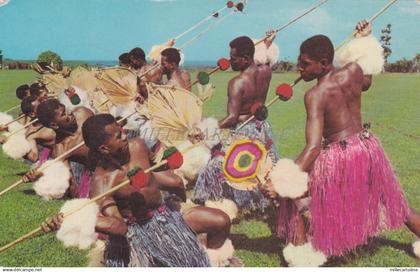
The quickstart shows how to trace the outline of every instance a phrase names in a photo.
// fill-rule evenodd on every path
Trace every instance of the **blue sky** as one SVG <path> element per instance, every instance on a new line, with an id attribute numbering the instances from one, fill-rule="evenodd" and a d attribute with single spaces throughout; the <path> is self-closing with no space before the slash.
<path id="1" fill-rule="evenodd" d="M 0 47 L 6 57 L 21 59 L 35 59 L 41 51 L 52 50 L 60 54 L 65 60 L 115 60 L 121 53 L 138 46 L 148 51 L 152 45 L 164 42 L 170 38 L 176 36 L 212 12 L 224 6 L 227 0 L 11 0 L 8 4 L 0 7 Z M 279 27 L 318 2 L 320 0 L 249 0 L 243 14 L 235 13 L 183 50 L 187 61 L 208 60 L 213 61 L 228 56 L 230 40 L 240 35 L 247 35 L 253 38 L 262 38 L 266 30 Z M 310 36 L 321 33 L 330 37 L 335 44 L 339 43 L 351 33 L 357 21 L 363 18 L 369 18 L 388 2 L 388 0 L 329 0 L 326 4 L 279 33 L 276 41 L 281 50 L 280 58 L 295 61 L 300 43 Z M 387 23 L 392 23 L 392 50 L 391 61 L 404 57 L 411 58 L 420 51 L 420 2 L 416 0 L 400 0 L 374 22 L 374 32 L 378 38 L 380 31 Z M 178 41 L 178 46 L 193 36 L 192 32 Z"/>

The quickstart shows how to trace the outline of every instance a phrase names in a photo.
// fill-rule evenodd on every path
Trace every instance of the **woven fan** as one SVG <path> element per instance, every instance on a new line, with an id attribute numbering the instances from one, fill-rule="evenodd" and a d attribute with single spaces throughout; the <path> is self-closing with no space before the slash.
<path id="1" fill-rule="evenodd" d="M 168 132 L 169 129 L 172 133 L 159 133 L 158 139 L 165 143 L 177 140 L 185 140 L 187 133 L 193 129 L 201 120 L 202 114 L 202 101 L 192 93 L 183 89 L 165 85 L 158 85 L 150 83 L 147 84 L 148 96 L 148 108 L 151 116 L 152 128 Z"/>
<path id="2" fill-rule="evenodd" d="M 109 113 L 109 109 L 112 105 L 108 98 L 100 88 L 98 80 L 96 76 L 97 71 L 92 70 L 92 71 L 80 66 L 73 70 L 67 80 L 68 80 L 69 84 L 77 87 L 87 92 L 91 100 L 96 111 L 102 113 Z"/>
<path id="3" fill-rule="evenodd" d="M 95 92 L 98 87 L 98 81 L 95 76 L 96 71 L 90 71 L 80 66 L 74 69 L 73 69 L 70 75 L 67 80 L 68 81 L 70 85 L 72 85 L 76 86 L 85 91 L 89 93 L 89 95 L 90 95 Z"/>
<path id="4" fill-rule="evenodd" d="M 131 70 L 124 68 L 118 67 L 120 68 L 109 68 L 100 70 L 96 73 L 96 77 L 98 81 L 99 88 L 103 91 L 113 104 L 118 105 L 127 105 L 135 99 L 137 95 L 137 77 Z"/>
<path id="5" fill-rule="evenodd" d="M 66 78 L 64 78 L 62 74 L 47 74 L 43 75 L 40 81 L 45 84 L 46 88 L 48 92 L 56 96 L 57 96 L 63 92 L 63 91 L 69 87 L 69 83 L 67 82 Z"/>

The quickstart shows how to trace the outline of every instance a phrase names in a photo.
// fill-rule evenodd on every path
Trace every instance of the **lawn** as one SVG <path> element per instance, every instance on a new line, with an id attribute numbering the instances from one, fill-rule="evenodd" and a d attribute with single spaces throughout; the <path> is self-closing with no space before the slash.
<path id="1" fill-rule="evenodd" d="M 420 134 L 420 76 L 416 74 L 386 74 L 375 77 L 370 90 L 363 95 L 363 120 L 372 124 L 372 130 L 381 140 L 393 164 L 411 206 L 416 209 L 420 210 Z M 37 227 L 48 216 L 59 210 L 63 201 L 48 202 L 35 195 L 30 185 L 23 185 L 0 197 L 0 247 Z M 329 266 L 420 266 L 420 261 L 413 256 L 411 247 L 414 237 L 405 227 L 397 231 L 385 233 L 351 254 L 330 261 Z M 5 252 L 0 254 L 0 266 L 42 266 L 69 267 L 86 265 L 86 252 L 75 249 L 65 249 L 52 233 L 31 239 L 20 244 Z M 241 258 L 246 266 L 285 266 L 280 254 L 283 245 L 273 236 L 267 224 L 257 220 L 243 220 L 232 227 L 231 238 L 237 250 L 236 255 Z M 314 83 L 299 83 L 296 87 L 292 100 L 285 102 L 278 102 L 270 108 L 269 119 L 272 125 L 281 156 L 295 158 L 304 145 L 305 113 L 303 103 L 304 91 Z M 14 93 L 15 88 L 20 84 L 29 83 L 36 78 L 36 74 L 30 71 L 0 71 L 0 111 L 4 111 L 17 103 Z M 212 82 L 218 87 L 215 97 L 204 105 L 204 116 L 220 118 L 225 114 L 226 102 L 226 88 L 228 80 L 233 77 L 234 73 L 220 72 L 212 75 Z M 18 180 L 23 172 L 29 169 L 29 165 L 8 159 L 0 153 L 0 190 Z M 272 79 L 269 98 L 273 96 L 275 87 L 282 82 L 292 82 L 297 74 L 289 73 L 287 74 L 275 74 Z"/>

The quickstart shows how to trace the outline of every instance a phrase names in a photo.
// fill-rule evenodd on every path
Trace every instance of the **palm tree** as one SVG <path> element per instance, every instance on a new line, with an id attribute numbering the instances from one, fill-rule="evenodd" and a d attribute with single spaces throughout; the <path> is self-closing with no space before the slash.
<path id="1" fill-rule="evenodd" d="M 3 69 L 3 58 L 2 51 L 0 48 L 0 69 Z"/>
<path id="2" fill-rule="evenodd" d="M 413 72 L 415 72 L 419 73 L 420 71 L 420 54 L 416 54 L 416 55 L 413 59 Z"/>

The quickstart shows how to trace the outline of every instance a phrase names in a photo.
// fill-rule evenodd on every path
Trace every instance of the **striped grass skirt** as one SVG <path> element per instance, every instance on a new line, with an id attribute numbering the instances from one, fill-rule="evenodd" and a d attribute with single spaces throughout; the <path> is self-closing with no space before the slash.
<path id="1" fill-rule="evenodd" d="M 126 266 L 135 267 L 209 267 L 210 265 L 207 255 L 204 251 L 203 247 L 199 244 L 195 234 L 184 221 L 180 212 L 171 210 L 168 206 L 164 205 L 155 211 L 152 218 L 143 224 L 130 224 L 126 236 L 129 252 L 127 252 L 128 258 L 115 258 L 116 253 L 112 259 L 109 253 L 106 262 L 107 266 L 116 267 Z M 108 252 L 113 252 L 121 250 L 114 246 L 114 249 L 108 247 Z M 111 240 L 110 247 L 113 246 Z"/>

